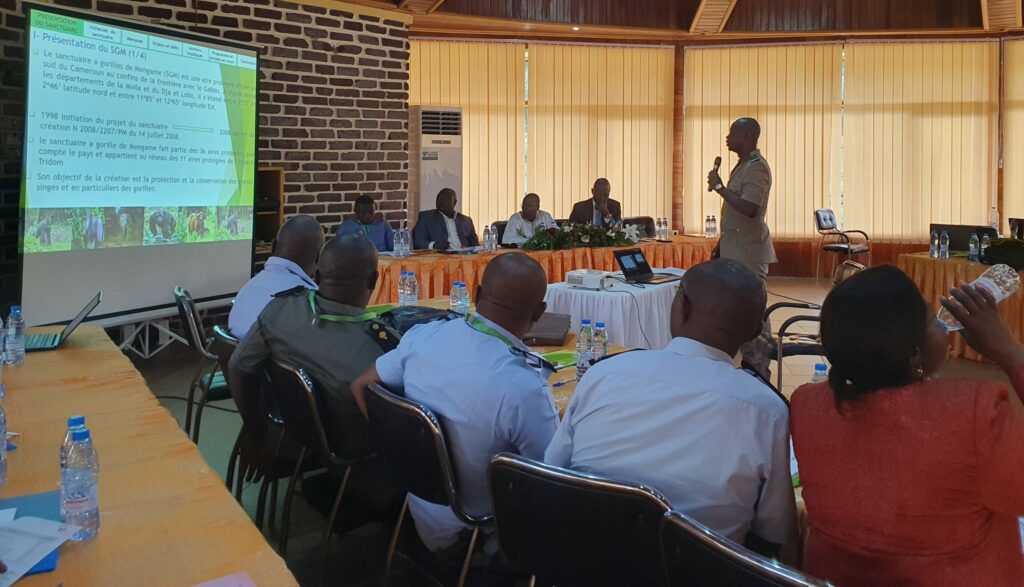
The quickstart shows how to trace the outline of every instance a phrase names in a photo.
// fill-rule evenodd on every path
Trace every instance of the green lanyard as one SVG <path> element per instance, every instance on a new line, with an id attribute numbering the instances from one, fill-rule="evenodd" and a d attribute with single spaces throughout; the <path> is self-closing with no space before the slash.
<path id="1" fill-rule="evenodd" d="M 517 344 L 517 343 L 498 331 L 494 328 L 478 319 L 475 315 L 471 314 L 466 316 L 466 323 L 472 328 L 486 335 L 496 338 L 512 348 L 519 348 L 521 343 Z"/>
<path id="2" fill-rule="evenodd" d="M 349 316 L 325 314 L 323 315 L 318 314 L 315 302 L 315 291 L 310 290 L 308 299 L 314 318 L 313 323 L 315 324 L 321 320 L 340 323 L 360 323 L 372 320 L 378 317 L 377 313 L 368 311 L 359 315 Z"/>
<path id="3" fill-rule="evenodd" d="M 370 227 L 367 225 L 363 225 L 361 224 L 360 226 L 365 236 L 369 237 L 370 231 Z"/>

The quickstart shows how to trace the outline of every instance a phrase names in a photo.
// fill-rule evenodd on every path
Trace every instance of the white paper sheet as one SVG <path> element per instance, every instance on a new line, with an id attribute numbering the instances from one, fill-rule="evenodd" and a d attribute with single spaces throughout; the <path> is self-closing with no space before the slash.
<path id="1" fill-rule="evenodd" d="M 79 527 L 34 517 L 22 517 L 10 522 L 0 525 L 0 559 L 7 565 L 7 572 L 0 575 L 0 587 L 9 587 L 36 564 L 81 529 Z"/>

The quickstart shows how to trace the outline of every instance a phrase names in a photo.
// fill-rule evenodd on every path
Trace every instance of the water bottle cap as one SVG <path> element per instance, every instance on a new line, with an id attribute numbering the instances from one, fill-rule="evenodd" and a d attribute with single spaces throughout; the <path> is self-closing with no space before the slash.
<path id="1" fill-rule="evenodd" d="M 21 312 L 21 306 L 19 305 L 14 305 L 16 306 L 11 306 L 11 313 L 14 314 L 20 314 Z"/>
<path id="2" fill-rule="evenodd" d="M 828 369 L 827 365 L 824 363 L 817 363 L 815 366 L 815 370 L 816 372 L 823 371 L 827 371 Z"/>
<path id="3" fill-rule="evenodd" d="M 582 325 L 589 325 L 591 324 L 591 320 L 589 319 L 585 319 L 581 320 L 581 322 Z"/>
<path id="4" fill-rule="evenodd" d="M 82 428 L 80 429 L 76 429 L 72 431 L 72 441 L 76 442 L 88 440 L 90 439 L 90 433 L 88 429 Z"/>
<path id="5" fill-rule="evenodd" d="M 596 327 L 600 328 L 604 328 L 605 327 L 605 323 L 601 322 L 597 322 L 596 325 Z"/>
<path id="6" fill-rule="evenodd" d="M 85 424 L 85 417 L 81 415 L 75 415 L 68 418 L 67 423 L 68 427 L 72 428 L 86 425 Z"/>

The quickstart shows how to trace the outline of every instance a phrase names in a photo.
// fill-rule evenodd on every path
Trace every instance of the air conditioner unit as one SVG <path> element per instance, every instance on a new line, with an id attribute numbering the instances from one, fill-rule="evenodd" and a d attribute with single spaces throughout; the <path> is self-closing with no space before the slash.
<path id="1" fill-rule="evenodd" d="M 462 108 L 427 106 L 410 106 L 410 190 L 408 203 L 410 220 L 414 220 L 419 211 L 433 209 L 438 192 L 444 188 L 453 188 L 457 195 L 457 210 L 461 211 L 462 197 Z"/>

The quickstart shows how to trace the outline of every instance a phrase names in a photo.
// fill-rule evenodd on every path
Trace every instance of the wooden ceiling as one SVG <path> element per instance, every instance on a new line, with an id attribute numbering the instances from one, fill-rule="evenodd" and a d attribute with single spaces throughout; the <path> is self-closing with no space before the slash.
<path id="1" fill-rule="evenodd" d="M 664 42 L 790 38 L 892 35 L 970 35 L 1021 29 L 1021 0 L 343 0 L 350 3 L 402 11 L 413 16 L 412 33 L 419 36 L 578 40 L 583 41 L 633 41 Z"/>

